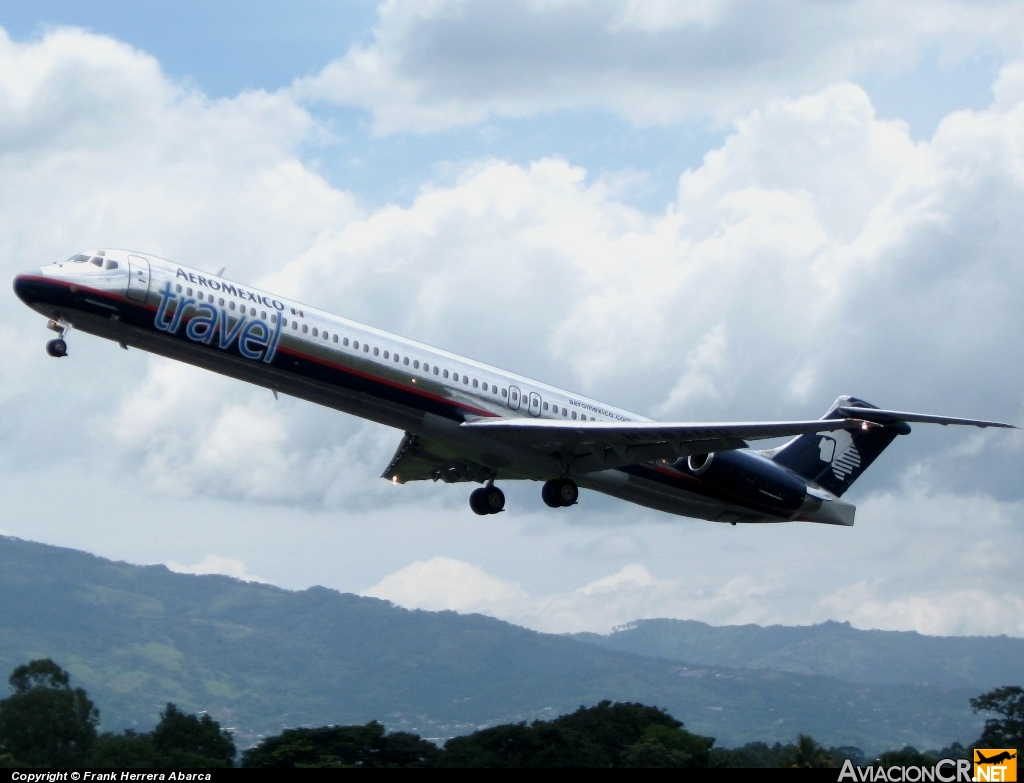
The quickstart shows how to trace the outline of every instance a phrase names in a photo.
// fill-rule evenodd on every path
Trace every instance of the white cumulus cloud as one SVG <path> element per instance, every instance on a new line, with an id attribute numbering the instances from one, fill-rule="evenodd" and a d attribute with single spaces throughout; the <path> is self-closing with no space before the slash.
<path id="1" fill-rule="evenodd" d="M 372 43 L 357 44 L 315 76 L 297 80 L 292 93 L 305 101 L 323 100 L 369 109 L 377 131 L 427 130 L 474 123 L 493 115 L 523 116 L 563 109 L 600 108 L 637 122 L 669 122 L 696 115 L 728 119 L 770 98 L 816 89 L 866 70 L 908 67 L 926 51 L 939 50 L 946 59 L 963 58 L 983 48 L 1019 53 L 1020 5 L 1012 2 L 971 3 L 953 0 L 858 0 L 841 4 L 795 0 L 767 4 L 749 0 L 708 0 L 696 3 L 640 2 L 620 0 L 549 2 L 518 0 L 496 3 L 479 0 L 389 0 L 380 5 Z"/>

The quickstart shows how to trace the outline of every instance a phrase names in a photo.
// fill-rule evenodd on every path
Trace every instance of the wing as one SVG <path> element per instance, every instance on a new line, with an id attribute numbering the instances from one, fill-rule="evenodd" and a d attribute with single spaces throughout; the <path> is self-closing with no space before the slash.
<path id="1" fill-rule="evenodd" d="M 854 419 L 831 419 L 807 421 L 698 423 L 556 421 L 541 419 L 477 419 L 465 422 L 459 427 L 500 439 L 507 443 L 539 453 L 558 455 L 563 459 L 593 457 L 593 470 L 641 461 L 675 458 L 718 451 L 747 448 L 749 441 L 862 427 L 865 422 Z"/>

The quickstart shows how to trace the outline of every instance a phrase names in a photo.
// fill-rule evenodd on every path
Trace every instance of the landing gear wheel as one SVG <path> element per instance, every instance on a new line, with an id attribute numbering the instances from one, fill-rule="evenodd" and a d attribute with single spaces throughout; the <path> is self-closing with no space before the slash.
<path id="1" fill-rule="evenodd" d="M 59 338 L 48 341 L 46 344 L 46 351 L 49 356 L 56 358 L 67 356 L 67 344 L 63 339 Z"/>
<path id="2" fill-rule="evenodd" d="M 478 515 L 486 515 L 488 511 L 485 505 L 484 495 L 486 490 L 482 488 L 478 488 L 471 493 L 469 501 L 472 511 Z"/>
<path id="3" fill-rule="evenodd" d="M 542 490 L 542 498 L 546 505 L 553 508 L 566 507 L 576 504 L 578 498 L 578 488 L 575 482 L 569 479 L 552 479 L 544 483 Z"/>
<path id="4" fill-rule="evenodd" d="M 505 497 L 503 492 L 499 489 L 492 486 L 483 490 L 484 505 L 488 513 L 493 514 L 501 512 L 504 508 L 505 502 Z"/>
<path id="5" fill-rule="evenodd" d="M 503 492 L 495 487 L 491 486 L 479 488 L 473 491 L 470 496 L 470 505 L 472 510 L 479 515 L 485 515 L 498 513 L 503 510 L 505 503 L 505 497 Z"/>

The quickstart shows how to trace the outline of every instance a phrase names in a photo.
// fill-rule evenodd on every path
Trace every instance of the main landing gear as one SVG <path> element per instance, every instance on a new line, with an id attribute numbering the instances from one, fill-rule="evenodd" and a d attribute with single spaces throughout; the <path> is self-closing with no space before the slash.
<path id="1" fill-rule="evenodd" d="M 545 482 L 542 489 L 542 498 L 545 504 L 553 508 L 573 506 L 577 501 L 579 493 L 576 483 L 569 479 L 553 479 Z"/>
<path id="2" fill-rule="evenodd" d="M 67 356 L 67 344 L 64 338 L 67 327 L 63 321 L 51 320 L 47 325 L 49 329 L 58 333 L 59 337 L 46 343 L 46 351 L 49 356 L 56 358 L 61 358 Z"/>
<path id="3" fill-rule="evenodd" d="M 500 512 L 504 509 L 505 501 L 504 493 L 490 482 L 485 486 L 477 489 L 472 492 L 470 496 L 470 505 L 472 510 L 479 515 L 495 514 Z"/>

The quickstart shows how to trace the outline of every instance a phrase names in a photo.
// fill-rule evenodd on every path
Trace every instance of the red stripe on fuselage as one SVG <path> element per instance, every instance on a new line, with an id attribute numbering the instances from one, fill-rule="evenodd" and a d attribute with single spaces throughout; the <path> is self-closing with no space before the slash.
<path id="1" fill-rule="evenodd" d="M 347 366 L 287 348 L 279 347 L 277 352 L 318 364 L 339 371 L 410 393 L 422 398 L 429 399 L 458 408 L 475 415 L 499 418 L 498 414 L 451 399 L 430 393 L 412 384 L 405 384 Z M 145 303 L 135 302 L 119 295 L 70 282 L 41 276 L 23 275 L 22 278 L 50 285 L 72 288 L 111 300 L 120 304 L 143 309 L 156 314 L 158 307 Z M 190 318 L 183 316 L 182 321 L 187 322 Z"/>

